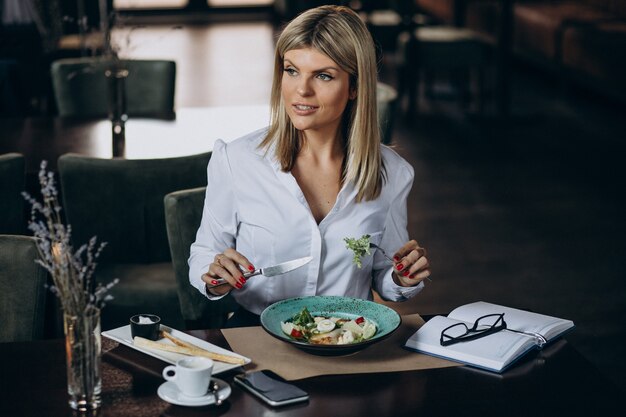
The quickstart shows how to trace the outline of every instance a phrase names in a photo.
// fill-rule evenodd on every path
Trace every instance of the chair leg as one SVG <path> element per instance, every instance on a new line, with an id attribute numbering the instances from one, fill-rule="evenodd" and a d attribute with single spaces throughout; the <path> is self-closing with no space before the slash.
<path id="1" fill-rule="evenodd" d="M 470 72 L 468 68 L 458 68 L 453 71 L 452 76 L 453 84 L 455 88 L 457 101 L 460 108 L 466 111 L 468 110 L 472 100 L 471 81 Z"/>
<path id="2" fill-rule="evenodd" d="M 434 76 L 432 72 L 425 72 L 423 78 L 423 83 L 424 97 L 429 100 L 434 100 L 435 98 L 434 86 L 437 80 L 437 76 Z"/>
<path id="3" fill-rule="evenodd" d="M 406 69 L 404 65 L 398 67 L 396 72 L 397 80 L 397 103 L 399 104 L 399 108 L 402 108 L 402 104 L 406 93 L 407 86 L 406 73 Z"/>
<path id="4" fill-rule="evenodd" d="M 419 70 L 415 69 L 410 69 L 405 73 L 406 78 L 408 94 L 408 109 L 406 115 L 407 120 L 411 121 L 410 120 L 418 115 L 419 101 L 420 74 Z"/>
<path id="5" fill-rule="evenodd" d="M 477 68 L 477 95 L 478 113 L 481 118 L 484 116 L 485 98 L 485 76 L 484 71 L 485 71 L 484 67 Z"/>

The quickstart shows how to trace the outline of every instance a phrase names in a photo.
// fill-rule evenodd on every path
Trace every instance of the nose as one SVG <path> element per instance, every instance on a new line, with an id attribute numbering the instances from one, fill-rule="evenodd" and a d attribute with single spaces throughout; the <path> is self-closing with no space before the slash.
<path id="1" fill-rule="evenodd" d="M 309 80 L 303 77 L 299 82 L 297 86 L 297 90 L 296 90 L 299 95 L 304 97 L 312 95 L 312 89 L 309 83 Z"/>

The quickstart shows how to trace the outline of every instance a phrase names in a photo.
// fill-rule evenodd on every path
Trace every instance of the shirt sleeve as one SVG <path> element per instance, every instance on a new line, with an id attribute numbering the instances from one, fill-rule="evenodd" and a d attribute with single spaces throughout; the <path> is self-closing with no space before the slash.
<path id="1" fill-rule="evenodd" d="M 189 270 L 189 278 L 191 285 L 210 299 L 220 299 L 207 293 L 205 284 L 200 277 L 206 273 L 216 254 L 221 253 L 226 249 L 235 247 L 235 239 L 238 219 L 236 202 L 231 169 L 226 144 L 219 139 L 215 144 L 213 152 L 207 168 L 207 186 L 201 223 L 196 235 L 196 240 L 190 247 Z"/>
<path id="2" fill-rule="evenodd" d="M 389 195 L 389 210 L 386 218 L 380 245 L 390 256 L 394 253 L 409 240 L 407 228 L 407 204 L 408 196 L 413 184 L 414 176 L 413 168 L 406 161 L 402 160 L 387 162 L 388 169 L 396 171 L 387 177 L 387 185 L 394 188 Z M 392 279 L 393 268 L 382 254 L 377 253 L 374 260 L 373 279 L 373 286 L 377 293 L 386 301 L 404 301 L 416 295 L 424 286 L 423 281 L 412 287 L 405 287 L 397 285 Z"/>

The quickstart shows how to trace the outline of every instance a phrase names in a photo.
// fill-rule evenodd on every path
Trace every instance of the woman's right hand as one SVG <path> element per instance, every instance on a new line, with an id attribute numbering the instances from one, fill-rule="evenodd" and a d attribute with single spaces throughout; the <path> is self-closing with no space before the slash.
<path id="1" fill-rule="evenodd" d="M 209 269 L 201 278 L 206 284 L 207 292 L 214 295 L 222 295 L 227 293 L 233 289 L 241 289 L 246 282 L 246 280 L 243 275 L 242 270 L 251 272 L 255 270 L 254 266 L 250 263 L 246 257 L 232 248 L 228 248 L 222 253 L 216 255 L 212 264 L 210 264 Z M 225 283 L 217 286 L 213 286 L 219 278 L 226 279 Z"/>

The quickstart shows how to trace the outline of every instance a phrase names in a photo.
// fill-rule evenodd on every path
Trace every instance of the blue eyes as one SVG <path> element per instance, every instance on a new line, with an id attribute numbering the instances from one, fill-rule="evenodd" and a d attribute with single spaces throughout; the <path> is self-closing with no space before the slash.
<path id="1" fill-rule="evenodd" d="M 334 79 L 335 78 L 326 73 L 320 73 L 316 75 L 316 79 L 317 78 L 323 81 L 330 81 Z M 285 68 L 284 71 L 285 72 L 290 76 L 296 76 L 298 73 L 296 69 L 292 68 Z"/>

